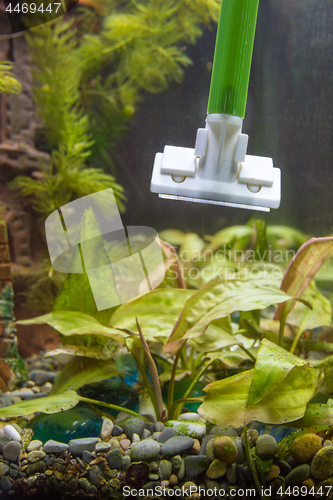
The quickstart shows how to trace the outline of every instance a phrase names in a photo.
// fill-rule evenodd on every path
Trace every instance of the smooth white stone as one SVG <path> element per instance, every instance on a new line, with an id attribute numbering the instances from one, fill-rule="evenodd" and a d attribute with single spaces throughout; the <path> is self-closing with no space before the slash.
<path id="1" fill-rule="evenodd" d="M 178 420 L 187 420 L 196 421 L 200 419 L 200 415 L 198 413 L 190 412 L 186 412 L 188 413 L 181 414 L 179 415 Z"/>
<path id="2" fill-rule="evenodd" d="M 4 432 L 13 440 L 19 442 L 21 442 L 21 437 L 17 430 L 11 425 L 6 425 L 4 429 Z"/>

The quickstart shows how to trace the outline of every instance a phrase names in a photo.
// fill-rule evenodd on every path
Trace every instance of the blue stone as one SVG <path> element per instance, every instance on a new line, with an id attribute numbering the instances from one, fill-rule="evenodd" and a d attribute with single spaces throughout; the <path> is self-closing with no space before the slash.
<path id="1" fill-rule="evenodd" d="M 44 443 L 50 439 L 64 443 L 67 443 L 72 439 L 88 437 L 99 437 L 102 425 L 102 419 L 100 415 L 86 407 L 77 405 L 74 409 L 54 414 L 40 414 L 29 421 L 29 426 L 34 432 L 34 439 L 38 439 Z"/>

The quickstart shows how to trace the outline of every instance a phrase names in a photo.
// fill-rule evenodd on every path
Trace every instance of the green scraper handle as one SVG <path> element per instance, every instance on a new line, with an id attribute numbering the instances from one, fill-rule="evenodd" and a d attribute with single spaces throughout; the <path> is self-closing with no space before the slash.
<path id="1" fill-rule="evenodd" d="M 259 0 L 221 0 L 221 4 L 214 58 L 207 113 L 228 114 L 244 118 L 247 98 L 250 72 L 257 16 Z"/>

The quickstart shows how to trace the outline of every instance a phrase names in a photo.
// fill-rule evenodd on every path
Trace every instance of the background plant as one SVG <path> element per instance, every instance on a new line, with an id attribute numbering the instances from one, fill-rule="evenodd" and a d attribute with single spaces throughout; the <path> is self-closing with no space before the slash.
<path id="1" fill-rule="evenodd" d="M 162 3 L 155 0 L 143 1 L 122 1 L 114 0 L 102 2 L 101 8 L 92 13 L 90 9 L 82 9 L 79 15 L 69 18 L 62 17 L 29 30 L 27 37 L 35 68 L 35 98 L 37 110 L 43 122 L 43 129 L 39 141 L 43 148 L 51 152 L 51 165 L 43 167 L 42 173 L 37 179 L 19 175 L 11 185 L 22 194 L 32 196 L 33 209 L 46 216 L 72 199 L 108 188 L 113 188 L 120 210 L 124 210 L 124 197 L 123 190 L 110 173 L 104 173 L 103 169 L 112 167 L 110 148 L 124 129 L 123 125 L 134 113 L 137 105 L 142 99 L 145 91 L 155 93 L 165 91 L 172 81 L 179 82 L 183 75 L 183 68 L 191 63 L 184 50 L 184 43 L 194 43 L 202 33 L 202 27 L 218 20 L 219 0 L 202 0 L 189 3 L 179 0 L 169 0 Z"/>

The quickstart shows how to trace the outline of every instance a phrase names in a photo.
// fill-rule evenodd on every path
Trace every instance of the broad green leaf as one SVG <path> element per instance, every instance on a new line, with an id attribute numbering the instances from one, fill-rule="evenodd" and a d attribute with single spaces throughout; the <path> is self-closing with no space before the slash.
<path id="1" fill-rule="evenodd" d="M 95 334 L 93 335 L 90 334 L 86 335 L 80 335 L 62 336 L 62 342 L 63 346 L 68 349 L 68 353 L 77 356 L 81 356 L 93 358 L 97 360 L 108 360 L 114 357 L 119 346 L 119 342 L 111 338 L 107 339 L 104 335 Z"/>
<path id="2" fill-rule="evenodd" d="M 71 311 L 56 311 L 31 319 L 18 321 L 17 323 L 22 325 L 47 324 L 51 326 L 64 336 L 95 335 L 101 335 L 125 344 L 125 338 L 127 335 L 123 332 L 115 328 L 104 326 L 94 318 L 81 312 Z"/>
<path id="3" fill-rule="evenodd" d="M 188 344 L 193 347 L 198 351 L 207 353 L 221 349 L 229 346 L 236 345 L 240 343 L 234 336 L 232 333 L 231 321 L 229 316 L 216 320 L 211 323 L 206 330 L 200 337 L 192 339 L 185 334 L 184 338 L 188 338 L 189 340 Z"/>
<path id="4" fill-rule="evenodd" d="M 69 388 L 76 390 L 86 384 L 97 382 L 117 376 L 121 373 L 114 360 L 106 360 L 102 361 L 90 358 L 80 356 L 74 358 L 66 364 L 56 378 L 52 389 L 51 394 L 63 393 Z"/>
<path id="5" fill-rule="evenodd" d="M 214 252 L 220 248 L 226 246 L 230 245 L 234 240 L 245 239 L 246 243 L 253 233 L 253 228 L 249 226 L 232 226 L 221 230 L 211 237 L 207 235 L 203 237 L 210 242 L 206 249 Z M 244 247 L 248 246 L 245 243 Z"/>
<path id="6" fill-rule="evenodd" d="M 292 311 L 288 316 L 287 323 L 295 326 L 302 332 L 307 329 L 313 329 L 322 326 L 331 324 L 332 313 L 332 309 L 330 301 L 316 289 L 315 285 L 310 283 L 310 286 L 303 292 L 301 297 L 307 301 L 312 305 L 312 309 L 310 309 L 298 301 Z"/>
<path id="7" fill-rule="evenodd" d="M 286 226 L 272 225 L 268 225 L 266 231 L 268 242 L 274 249 L 281 250 L 285 249 L 284 256 L 286 261 L 290 260 L 293 255 L 293 250 L 289 249 L 297 249 L 303 244 L 304 244 L 307 238 L 303 233 L 293 228 Z"/>
<path id="8" fill-rule="evenodd" d="M 319 288 L 322 288 L 332 293 L 333 289 L 333 258 L 329 258 L 325 263 L 319 270 L 316 275 L 316 283 Z"/>
<path id="9" fill-rule="evenodd" d="M 255 252 L 255 261 L 264 261 L 268 260 L 268 248 L 266 232 L 267 225 L 266 221 L 258 219 L 254 221 L 253 225 L 255 229 L 256 233 Z"/>
<path id="10" fill-rule="evenodd" d="M 279 289 L 281 285 L 282 280 L 285 273 L 285 269 L 282 265 L 274 264 L 267 262 L 255 261 L 257 262 L 251 262 L 245 266 L 240 269 L 235 275 L 235 279 L 239 280 L 250 281 L 258 286 Z"/>
<path id="11" fill-rule="evenodd" d="M 284 349 L 265 339 L 263 339 L 259 348 L 256 364 L 254 369 L 253 378 L 249 393 L 248 402 L 248 407 L 252 406 L 260 401 L 277 387 L 285 378 L 292 369 L 296 366 L 302 366 L 306 364 L 306 361 L 302 360 L 298 357 L 290 353 Z"/>
<path id="12" fill-rule="evenodd" d="M 140 297 L 126 303 L 119 307 L 110 319 L 110 326 L 116 328 L 136 333 L 138 333 L 136 322 L 137 317 L 144 336 L 147 341 L 156 340 L 164 341 L 170 334 L 176 322 L 185 303 L 195 292 L 194 290 L 176 289 L 156 289 Z"/>
<path id="13" fill-rule="evenodd" d="M 321 425 L 333 426 L 333 404 L 309 404 L 304 415 L 301 419 L 291 422 L 290 425 L 292 427 L 304 429 L 302 428 L 306 427 L 317 427 Z"/>
<path id="14" fill-rule="evenodd" d="M 205 286 L 214 280 L 226 280 L 235 278 L 241 264 L 228 260 L 223 254 L 215 254 L 209 257 L 205 256 L 203 258 L 203 262 L 197 267 L 192 270 L 187 277 L 187 281 L 190 285 L 199 289 Z"/>
<path id="15" fill-rule="evenodd" d="M 220 352 L 210 352 L 206 355 L 211 359 L 219 360 L 222 363 L 229 368 L 234 368 L 241 365 L 244 361 L 251 361 L 251 358 L 244 352 L 239 349 L 234 351 L 226 350 L 227 351 L 222 353 Z M 249 353 L 250 351 L 256 357 L 256 349 L 249 349 Z"/>
<path id="16" fill-rule="evenodd" d="M 173 346 L 165 347 L 166 352 L 173 353 L 177 351 L 177 343 L 183 339 L 186 333 L 188 338 L 194 338 L 199 337 L 213 320 L 225 317 L 237 310 L 244 311 L 256 309 L 263 309 L 273 304 L 282 302 L 292 298 L 280 290 L 275 290 L 267 288 L 261 288 L 250 282 L 233 281 L 229 282 L 221 282 L 219 281 L 211 284 L 196 293 L 190 298 L 187 301 L 181 315 L 180 321 L 167 342 Z"/>
<path id="17" fill-rule="evenodd" d="M 160 232 L 159 233 L 159 238 L 162 240 L 166 241 L 171 244 L 175 246 L 180 246 L 182 243 L 185 237 L 185 233 L 179 230 L 173 229 L 168 229 Z"/>
<path id="18" fill-rule="evenodd" d="M 214 424 L 224 426 L 231 425 L 235 426 L 244 424 L 252 420 L 272 424 L 283 424 L 301 418 L 305 413 L 307 404 L 317 391 L 322 381 L 320 371 L 307 365 L 294 367 L 278 387 L 259 402 L 247 408 L 248 397 L 253 378 L 254 370 L 247 371 L 209 385 L 204 388 L 206 392 L 203 403 L 198 410 L 201 416 Z"/>
<path id="19" fill-rule="evenodd" d="M 53 311 L 62 311 L 66 310 L 82 312 L 97 319 L 103 324 L 107 324 L 113 309 L 98 311 L 96 305 L 87 274 L 85 273 L 72 273 L 67 275 L 62 288 L 54 303 Z M 96 237 L 96 227 L 98 224 L 93 211 L 90 209 L 85 212 L 81 222 L 79 230 L 78 241 L 84 241 L 84 258 L 86 263 L 92 261 L 95 267 L 106 265 L 110 262 L 104 246 L 102 237 Z M 111 296 L 116 296 L 114 281 L 105 275 L 100 284 L 102 290 L 103 290 Z M 79 248 L 77 248 L 76 252 L 79 252 Z M 89 239 L 91 234 L 93 237 Z"/>
<path id="20" fill-rule="evenodd" d="M 60 394 L 46 396 L 42 398 L 20 402 L 10 406 L 0 408 L 0 417 L 4 418 L 9 417 L 13 417 L 27 415 L 40 411 L 44 413 L 55 413 L 73 408 L 81 399 L 79 395 L 73 390 L 69 390 Z"/>
<path id="21" fill-rule="evenodd" d="M 324 238 L 312 238 L 302 245 L 292 260 L 286 272 L 281 285 L 281 289 L 294 297 L 299 297 L 309 284 L 319 269 L 333 253 L 333 237 L 326 237 Z M 274 319 L 280 319 L 294 307 L 296 302 L 293 301 L 287 305 L 281 303 L 277 308 Z"/>
<path id="22" fill-rule="evenodd" d="M 193 260 L 199 260 L 200 255 L 203 250 L 205 246 L 205 242 L 198 235 L 194 233 L 187 233 L 184 237 L 179 250 L 179 257 L 182 262 L 189 262 Z"/>

